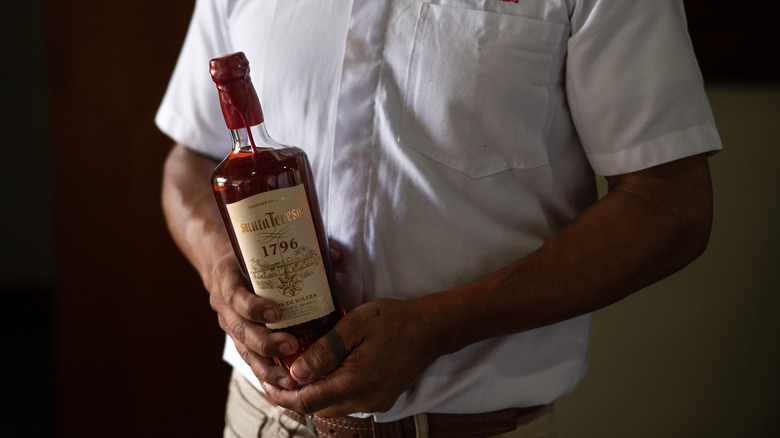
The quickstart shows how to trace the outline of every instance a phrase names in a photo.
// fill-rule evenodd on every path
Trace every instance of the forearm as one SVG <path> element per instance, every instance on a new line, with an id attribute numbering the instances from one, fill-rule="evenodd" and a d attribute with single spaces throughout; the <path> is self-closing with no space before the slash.
<path id="1" fill-rule="evenodd" d="M 694 157 L 668 166 L 610 180 L 610 192 L 533 253 L 505 268 L 469 284 L 422 299 L 418 304 L 426 309 L 429 326 L 437 328 L 437 338 L 450 340 L 441 353 L 446 354 L 483 339 L 527 330 L 558 322 L 608 306 L 632 293 L 677 271 L 699 255 L 705 249 L 711 224 L 712 203 L 709 173 L 704 157 Z"/>
<path id="2" fill-rule="evenodd" d="M 162 203 L 164 215 L 170 232 L 175 242 L 190 262 L 200 274 L 205 284 L 211 282 L 210 278 L 220 261 L 227 257 L 232 256 L 233 252 L 210 187 L 210 176 L 217 163 L 216 161 L 187 150 L 183 145 L 177 144 L 168 155 L 164 167 L 162 193 Z"/>

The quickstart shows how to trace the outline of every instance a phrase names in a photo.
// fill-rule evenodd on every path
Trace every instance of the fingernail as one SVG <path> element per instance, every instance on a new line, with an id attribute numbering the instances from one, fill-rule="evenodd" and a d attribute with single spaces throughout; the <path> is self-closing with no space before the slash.
<path id="1" fill-rule="evenodd" d="M 292 387 L 293 385 L 291 381 L 292 380 L 287 377 L 282 377 L 277 380 L 277 385 L 282 388 L 288 389 Z"/>
<path id="2" fill-rule="evenodd" d="M 307 363 L 303 359 L 299 359 L 294 362 L 291 368 L 291 373 L 297 381 L 308 381 L 311 375 L 311 371 Z"/>
<path id="3" fill-rule="evenodd" d="M 268 322 L 275 322 L 277 318 L 276 313 L 273 309 L 268 309 L 264 311 L 263 316 L 267 323 Z"/>
<path id="4" fill-rule="evenodd" d="M 284 356 L 288 356 L 293 354 L 296 352 L 292 345 L 288 342 L 285 342 L 279 346 L 279 353 Z"/>

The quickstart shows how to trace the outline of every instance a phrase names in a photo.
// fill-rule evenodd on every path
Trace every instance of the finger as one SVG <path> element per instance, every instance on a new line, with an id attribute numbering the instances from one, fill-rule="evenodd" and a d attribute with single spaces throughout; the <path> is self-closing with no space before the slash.
<path id="1" fill-rule="evenodd" d="M 337 403 L 315 412 L 320 416 L 332 418 L 339 417 L 344 417 L 357 412 L 361 409 L 356 409 L 352 407 L 347 403 Z"/>
<path id="2" fill-rule="evenodd" d="M 340 379 L 332 380 L 330 374 L 327 378 L 318 380 L 298 387 L 292 390 L 275 385 L 263 384 L 265 392 L 277 405 L 305 414 L 319 413 L 327 408 L 328 416 L 345 416 L 358 410 L 348 407 L 342 397 L 343 388 L 336 382 Z"/>
<path id="3" fill-rule="evenodd" d="M 385 412 L 393 406 L 397 397 L 390 399 L 379 398 L 375 386 L 361 384 L 353 381 L 350 371 L 342 367 L 329 374 L 325 378 L 316 380 L 291 390 L 269 385 L 264 385 L 267 395 L 278 405 L 305 414 L 311 414 L 315 413 L 327 417 L 337 417 L 344 416 L 358 412 Z"/>
<path id="4" fill-rule="evenodd" d="M 275 386 L 282 389 L 293 389 L 297 386 L 297 382 L 291 378 L 288 371 L 283 367 L 276 366 L 272 359 L 259 355 L 250 349 L 244 344 L 233 339 L 233 342 L 237 351 L 243 360 L 248 364 L 259 381 L 266 384 Z"/>
<path id="5" fill-rule="evenodd" d="M 231 338 L 245 346 L 253 352 L 267 358 L 278 356 L 288 356 L 298 352 L 298 341 L 294 336 L 284 332 L 274 332 L 262 325 L 247 320 L 233 313 L 226 312 L 218 315 L 218 321 L 220 326 Z"/>
<path id="6" fill-rule="evenodd" d="M 267 357 L 276 356 L 287 356 L 297 352 L 298 343 L 294 336 L 283 334 L 277 334 L 271 335 L 271 331 L 257 323 L 265 324 L 277 321 L 281 315 L 281 311 L 275 302 L 257 296 L 247 288 L 237 263 L 234 258 L 221 264 L 219 270 L 220 280 L 210 294 L 210 305 L 218 313 L 220 326 L 229 335 L 255 352 Z"/>
<path id="7" fill-rule="evenodd" d="M 210 304 L 213 309 L 220 313 L 227 307 L 248 320 L 266 324 L 278 321 L 281 317 L 281 310 L 276 302 L 258 296 L 248 288 L 243 275 L 236 260 L 231 258 L 231 262 L 224 262 L 219 268 L 218 281 L 214 287 L 210 288 Z"/>
<path id="8" fill-rule="evenodd" d="M 291 367 L 291 374 L 296 381 L 300 382 L 308 382 L 323 376 L 329 373 L 340 365 L 348 353 L 341 335 L 334 329 L 333 329 L 316 342 L 309 346 L 303 354 L 295 361 Z"/>
<path id="9" fill-rule="evenodd" d="M 340 252 L 332 248 L 330 248 L 330 257 L 332 262 L 335 263 L 339 262 L 341 260 L 341 256 L 342 257 Z"/>

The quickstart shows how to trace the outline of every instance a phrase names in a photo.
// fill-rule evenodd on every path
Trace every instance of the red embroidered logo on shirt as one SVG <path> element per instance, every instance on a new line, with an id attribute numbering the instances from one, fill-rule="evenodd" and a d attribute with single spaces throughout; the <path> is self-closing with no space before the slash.
<path id="1" fill-rule="evenodd" d="M 518 0 L 502 0 L 500 1 L 507 2 L 517 3 L 520 1 Z"/>

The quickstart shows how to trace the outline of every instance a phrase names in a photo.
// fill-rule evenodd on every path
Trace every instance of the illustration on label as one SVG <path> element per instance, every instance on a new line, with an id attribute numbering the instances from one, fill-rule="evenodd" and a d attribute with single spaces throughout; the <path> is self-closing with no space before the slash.
<path id="1" fill-rule="evenodd" d="M 287 297 L 294 297 L 303 291 L 304 279 L 312 276 L 315 270 L 320 264 L 319 251 L 298 244 L 294 238 L 286 240 L 283 232 L 277 238 L 275 232 L 273 236 L 258 235 L 255 239 L 258 243 L 266 247 L 270 246 L 275 249 L 280 246 L 280 260 L 276 262 L 270 262 L 265 259 L 251 259 L 251 264 L 248 268 L 251 279 L 258 289 L 276 289 L 283 295 Z M 288 249 L 294 252 L 286 258 L 284 254 Z"/>

